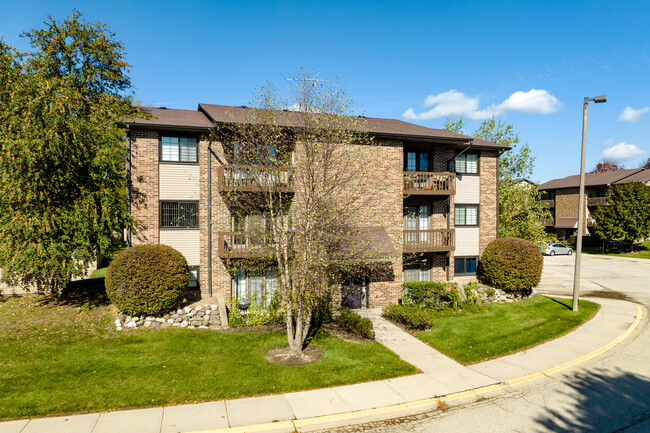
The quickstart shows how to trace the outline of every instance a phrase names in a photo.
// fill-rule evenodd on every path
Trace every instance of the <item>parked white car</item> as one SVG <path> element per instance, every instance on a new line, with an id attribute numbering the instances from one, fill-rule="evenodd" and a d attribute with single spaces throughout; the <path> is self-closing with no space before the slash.
<path id="1" fill-rule="evenodd" d="M 572 255 L 573 251 L 571 248 L 559 243 L 548 243 L 542 251 L 544 255 L 549 255 L 551 256 L 564 254 L 567 255 Z"/>

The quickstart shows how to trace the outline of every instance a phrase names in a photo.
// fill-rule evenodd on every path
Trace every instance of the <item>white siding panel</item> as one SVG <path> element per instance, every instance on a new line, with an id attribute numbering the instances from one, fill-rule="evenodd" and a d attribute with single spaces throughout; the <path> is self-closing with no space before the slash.
<path id="1" fill-rule="evenodd" d="M 173 247 L 184 255 L 187 261 L 189 266 L 199 266 L 200 262 L 200 244 L 199 237 L 200 231 L 187 229 L 182 230 L 168 229 L 160 229 L 160 239 L 159 243 Z"/>
<path id="2" fill-rule="evenodd" d="M 199 200 L 199 165 L 159 164 L 159 196 L 160 200 Z"/>
<path id="3" fill-rule="evenodd" d="M 480 177 L 475 175 L 474 176 L 457 174 L 456 187 L 455 202 L 461 204 L 479 204 L 480 200 Z"/>
<path id="4" fill-rule="evenodd" d="M 479 227 L 455 227 L 455 250 L 454 255 L 458 257 L 469 256 L 479 256 Z"/>

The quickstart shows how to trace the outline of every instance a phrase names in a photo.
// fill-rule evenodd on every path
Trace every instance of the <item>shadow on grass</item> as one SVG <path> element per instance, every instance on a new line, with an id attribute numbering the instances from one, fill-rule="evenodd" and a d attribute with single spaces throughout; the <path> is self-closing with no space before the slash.
<path id="1" fill-rule="evenodd" d="M 66 305 L 85 307 L 89 308 L 109 305 L 110 302 L 106 293 L 104 282 L 104 278 L 94 278 L 70 282 L 62 292 L 60 296 L 56 298 L 56 302 Z"/>
<path id="2" fill-rule="evenodd" d="M 565 304 L 561 299 L 558 299 L 547 296 L 542 296 L 570 310 L 572 310 L 572 304 L 570 305 Z"/>
<path id="3" fill-rule="evenodd" d="M 566 387 L 559 388 L 557 392 L 562 394 L 563 405 L 556 407 L 547 407 L 544 414 L 539 416 L 534 420 L 539 427 L 536 431 L 603 432 L 636 431 L 646 431 L 650 423 L 650 379 L 644 376 L 616 369 L 607 369 L 601 368 L 590 372 L 584 371 L 562 381 Z"/>

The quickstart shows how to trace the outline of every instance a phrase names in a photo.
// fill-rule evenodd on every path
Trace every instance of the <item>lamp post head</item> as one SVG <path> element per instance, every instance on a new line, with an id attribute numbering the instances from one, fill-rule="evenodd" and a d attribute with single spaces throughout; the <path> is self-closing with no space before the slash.
<path id="1" fill-rule="evenodd" d="M 593 101 L 596 103 L 605 103 L 607 99 L 606 100 L 606 95 L 602 95 L 594 97 Z"/>

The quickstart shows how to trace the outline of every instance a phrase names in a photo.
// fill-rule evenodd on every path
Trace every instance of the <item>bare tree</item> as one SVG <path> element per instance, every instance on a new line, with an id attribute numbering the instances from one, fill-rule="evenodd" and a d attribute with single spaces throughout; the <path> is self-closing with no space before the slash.
<path id="1" fill-rule="evenodd" d="M 273 263 L 277 268 L 278 291 L 285 315 L 289 350 L 286 357 L 301 358 L 314 312 L 319 304 L 328 299 L 332 285 L 343 272 L 354 272 L 388 251 L 380 252 L 368 233 L 368 226 L 375 226 L 371 203 L 386 180 L 372 173 L 373 141 L 365 131 L 364 118 L 351 116 L 351 102 L 335 82 L 304 80 L 289 100 L 282 100 L 269 84 L 260 91 L 256 104 L 259 108 L 244 110 L 245 118 L 238 118 L 215 128 L 213 139 L 220 142 L 234 163 L 229 181 L 234 185 L 226 197 L 233 213 L 239 212 L 258 222 L 246 224 L 248 244 L 256 246 L 253 263 Z M 237 184 L 246 186 L 245 191 L 236 189 Z"/>

